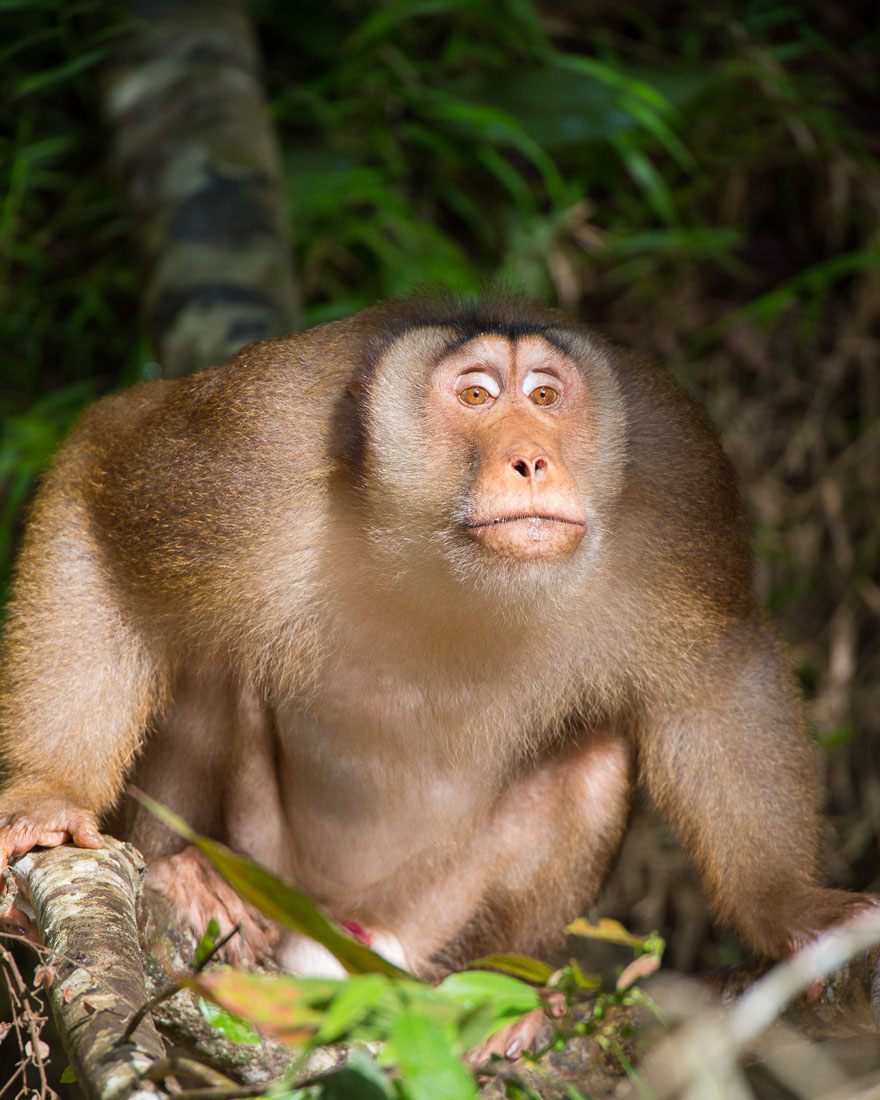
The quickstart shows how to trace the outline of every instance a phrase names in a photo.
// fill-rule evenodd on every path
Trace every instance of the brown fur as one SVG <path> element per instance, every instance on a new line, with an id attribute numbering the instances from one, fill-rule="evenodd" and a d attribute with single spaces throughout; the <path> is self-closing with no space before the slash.
<path id="1" fill-rule="evenodd" d="M 4 646 L 0 739 L 5 775 L 0 804 L 0 860 L 40 843 L 99 843 L 94 827 L 117 807 L 114 826 L 159 861 L 153 880 L 168 893 L 176 842 L 120 793 L 128 774 L 203 830 L 258 857 L 308 890 L 334 915 L 384 937 L 413 969 L 429 975 L 490 950 L 542 951 L 596 897 L 622 839 L 635 772 L 695 857 L 718 915 L 758 952 L 779 957 L 869 901 L 816 885 L 817 807 L 813 760 L 787 662 L 751 593 L 747 531 L 733 475 L 707 417 L 666 373 L 612 347 L 556 312 L 490 301 L 481 304 L 389 303 L 300 335 L 247 347 L 229 365 L 175 382 L 149 383 L 95 405 L 59 453 L 38 494 L 20 556 Z M 203 866 L 182 859 L 193 918 L 232 905 Z M 498 373 L 507 388 L 480 408 L 465 408 L 456 394 L 464 370 Z M 552 408 L 537 408 L 526 389 L 545 367 L 562 396 Z M 287 942 L 278 954 L 297 966 L 302 947 Z"/>

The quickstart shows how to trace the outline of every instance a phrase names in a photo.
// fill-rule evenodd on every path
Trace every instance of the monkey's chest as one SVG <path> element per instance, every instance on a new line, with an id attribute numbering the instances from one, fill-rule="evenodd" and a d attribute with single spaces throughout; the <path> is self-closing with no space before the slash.
<path id="1" fill-rule="evenodd" d="M 380 665 L 364 665 L 321 684 L 306 703 L 287 706 L 278 713 L 280 787 L 301 883 L 321 896 L 339 890 L 368 890 L 418 858 L 425 867 L 438 864 L 473 831 L 503 784 L 504 761 L 487 741 L 492 711 L 466 691 L 441 691 L 384 671 Z"/>
<path id="2" fill-rule="evenodd" d="M 442 789 L 446 780 L 458 790 L 463 775 L 480 775 L 482 787 L 496 769 L 486 765 L 478 734 L 488 726 L 489 710 L 473 691 L 438 691 L 436 686 L 408 679 L 375 666 L 348 667 L 320 685 L 308 701 L 283 708 L 278 715 L 281 755 L 288 788 L 297 787 L 300 800 L 318 806 L 329 815 L 355 819 L 373 816 L 390 801 L 401 802 L 401 784 L 408 789 Z M 454 808 L 444 793 L 437 810 L 447 816 Z"/>

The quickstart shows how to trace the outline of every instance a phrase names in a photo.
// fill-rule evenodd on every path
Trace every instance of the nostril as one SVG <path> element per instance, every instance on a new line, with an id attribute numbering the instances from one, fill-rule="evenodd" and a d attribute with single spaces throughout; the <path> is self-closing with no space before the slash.
<path id="1" fill-rule="evenodd" d="M 549 468 L 549 461 L 541 456 L 531 460 L 520 457 L 511 460 L 511 467 L 518 474 L 524 478 L 528 479 L 542 475 L 546 475 Z"/>

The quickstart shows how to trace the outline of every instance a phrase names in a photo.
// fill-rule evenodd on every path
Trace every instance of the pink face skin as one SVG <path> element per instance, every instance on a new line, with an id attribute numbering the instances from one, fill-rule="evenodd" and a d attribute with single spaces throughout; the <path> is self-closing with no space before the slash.
<path id="1" fill-rule="evenodd" d="M 488 335 L 473 339 L 439 362 L 432 379 L 430 399 L 448 437 L 466 444 L 480 456 L 479 471 L 473 484 L 465 529 L 471 537 L 498 555 L 526 559 L 549 559 L 571 555 L 587 531 L 587 513 L 581 493 L 567 463 L 580 470 L 590 463 L 592 449 L 587 386 L 581 374 L 564 353 L 538 336 L 524 336 L 514 341 L 502 336 Z"/>

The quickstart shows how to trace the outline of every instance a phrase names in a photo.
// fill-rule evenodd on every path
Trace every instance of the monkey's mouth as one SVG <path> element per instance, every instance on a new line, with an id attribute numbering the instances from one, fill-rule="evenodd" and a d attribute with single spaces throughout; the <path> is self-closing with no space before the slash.
<path id="1" fill-rule="evenodd" d="M 465 523 L 466 530 L 476 531 L 497 526 L 503 524 L 514 523 L 522 521 L 544 522 L 567 524 L 585 530 L 587 521 L 552 514 L 534 513 L 519 513 L 515 515 L 496 517 L 486 520 L 479 520 Z"/>
<path id="2" fill-rule="evenodd" d="M 467 534 L 486 549 L 504 557 L 523 560 L 550 559 L 567 556 L 579 545 L 587 529 L 586 520 L 558 514 L 529 512 L 471 520 L 464 524 Z"/>

